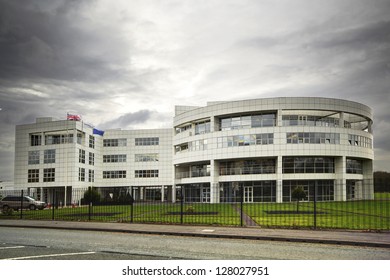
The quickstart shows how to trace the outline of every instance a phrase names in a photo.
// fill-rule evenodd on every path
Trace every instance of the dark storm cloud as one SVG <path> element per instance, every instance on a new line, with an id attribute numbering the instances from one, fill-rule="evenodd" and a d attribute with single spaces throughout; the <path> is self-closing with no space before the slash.
<path id="1" fill-rule="evenodd" d="M 30 79 L 41 78 L 63 80 L 94 80 L 112 78 L 120 76 L 120 71 L 115 70 L 115 63 L 123 60 L 115 45 L 120 41 L 108 27 L 98 26 L 92 30 L 86 29 L 89 19 L 83 17 L 79 11 L 83 11 L 92 1 L 30 1 L 0 0 L 0 78 L 13 79 L 21 79 L 26 78 Z M 105 40 L 113 40 L 113 42 L 105 42 Z M 106 32 L 111 34 L 106 38 Z"/>

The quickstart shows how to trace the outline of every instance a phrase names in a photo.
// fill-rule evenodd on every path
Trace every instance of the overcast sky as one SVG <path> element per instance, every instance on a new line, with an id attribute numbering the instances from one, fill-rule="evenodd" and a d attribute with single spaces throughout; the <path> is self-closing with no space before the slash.
<path id="1" fill-rule="evenodd" d="M 170 1 L 146 0 L 0 0 L 0 180 L 13 180 L 14 146 L 15 125 L 35 122 L 35 117 L 50 116 L 65 120 L 67 111 L 81 114 L 84 120 L 100 129 L 113 128 L 167 128 L 171 126 L 175 105 L 206 105 L 206 101 L 231 100 L 286 96 L 315 96 L 348 99 L 366 104 L 374 110 L 375 156 L 375 170 L 390 170 L 390 0 L 203 0 L 174 0 Z"/>

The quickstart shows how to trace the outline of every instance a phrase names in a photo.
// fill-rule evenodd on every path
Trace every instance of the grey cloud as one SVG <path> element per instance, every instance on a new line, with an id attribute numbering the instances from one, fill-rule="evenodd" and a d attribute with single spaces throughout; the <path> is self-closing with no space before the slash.
<path id="1" fill-rule="evenodd" d="M 43 78 L 63 80 L 90 80 L 114 78 L 121 76 L 121 71 L 117 70 L 118 66 L 125 58 L 125 53 L 120 51 L 118 45 L 124 44 L 108 27 L 92 32 L 84 27 L 89 24 L 87 19 L 83 18 L 78 10 L 83 10 L 90 1 L 54 1 L 51 5 L 44 1 L 35 1 L 26 6 L 18 1 L 11 1 L 1 0 L 0 5 L 0 77 L 10 79 L 33 78 Z"/>
<path id="2" fill-rule="evenodd" d="M 101 124 L 98 126 L 105 129 L 124 128 L 128 128 L 132 125 L 140 124 L 144 123 L 150 119 L 153 112 L 149 110 L 142 110 L 132 113 L 128 113 L 117 118 Z"/>

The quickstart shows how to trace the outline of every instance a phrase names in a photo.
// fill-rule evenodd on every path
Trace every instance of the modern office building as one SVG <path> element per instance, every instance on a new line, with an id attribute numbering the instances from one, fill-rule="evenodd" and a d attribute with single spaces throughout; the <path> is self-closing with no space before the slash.
<path id="1" fill-rule="evenodd" d="M 116 188 L 128 190 L 135 199 L 146 200 L 157 198 L 163 200 L 176 201 L 178 195 L 189 202 L 223 203 L 236 201 L 242 195 L 245 202 L 287 202 L 292 200 L 291 193 L 298 185 L 304 189 L 309 200 L 330 201 L 342 201 L 358 199 L 373 199 L 373 157 L 372 110 L 363 104 L 345 100 L 324 98 L 301 98 L 291 97 L 247 100 L 227 102 L 210 102 L 204 107 L 176 106 L 172 128 L 136 130 L 107 130 L 104 134 L 78 120 L 65 120 L 55 121 L 50 118 L 39 118 L 36 123 L 16 126 L 15 183 L 18 187 L 34 189 L 50 202 L 50 190 L 62 190 L 65 203 L 80 201 L 73 190 L 90 186 L 98 187 L 104 195 Z"/>

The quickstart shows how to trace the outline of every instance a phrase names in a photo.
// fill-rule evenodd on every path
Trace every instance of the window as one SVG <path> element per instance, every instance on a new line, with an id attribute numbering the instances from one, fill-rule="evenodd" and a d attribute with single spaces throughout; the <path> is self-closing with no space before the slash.
<path id="1" fill-rule="evenodd" d="M 135 157 L 135 162 L 152 162 L 159 161 L 159 154 L 153 153 L 149 154 L 136 154 Z"/>
<path id="2" fill-rule="evenodd" d="M 146 146 L 159 145 L 159 138 L 157 137 L 150 137 L 146 138 L 135 138 L 135 145 L 138 146 Z"/>
<path id="3" fill-rule="evenodd" d="M 220 175 L 236 175 L 259 174 L 270 174 L 276 172 L 276 160 L 271 158 L 265 158 L 263 159 L 259 159 L 247 160 L 237 161 L 221 162 L 219 171 Z"/>
<path id="4" fill-rule="evenodd" d="M 69 143 L 73 143 L 73 134 L 47 134 L 49 135 L 45 135 L 45 145 L 64 144 Z"/>
<path id="5" fill-rule="evenodd" d="M 276 115 L 277 114 L 273 113 L 261 114 L 255 115 L 243 116 L 224 118 L 220 119 L 220 130 L 224 131 L 225 130 L 242 129 L 249 128 L 264 127 L 268 127 L 275 126 L 276 122 Z"/>
<path id="6" fill-rule="evenodd" d="M 104 139 L 103 142 L 103 146 L 106 147 L 120 147 L 127 146 L 127 139 L 125 138 L 121 138 L 119 139 Z"/>
<path id="7" fill-rule="evenodd" d="M 28 164 L 39 164 L 40 162 L 40 151 L 29 151 L 28 154 Z"/>
<path id="8" fill-rule="evenodd" d="M 187 124 L 187 125 L 180 127 L 176 127 L 175 130 L 176 134 L 182 133 L 183 132 L 187 130 L 189 130 L 193 127 L 192 126 L 191 124 Z"/>
<path id="9" fill-rule="evenodd" d="M 32 169 L 28 170 L 28 183 L 34 183 L 39 182 L 39 169 Z"/>
<path id="10" fill-rule="evenodd" d="M 159 173 L 159 170 L 135 170 L 135 178 L 151 178 L 158 177 Z"/>
<path id="11" fill-rule="evenodd" d="M 41 144 L 42 136 L 39 134 L 30 134 L 30 145 L 33 146 L 40 146 Z"/>
<path id="12" fill-rule="evenodd" d="M 44 162 L 45 164 L 50 163 L 55 163 L 56 151 L 55 149 L 51 149 L 49 150 L 45 150 L 44 153 Z"/>
<path id="13" fill-rule="evenodd" d="M 45 168 L 44 171 L 43 178 L 43 182 L 54 182 L 55 180 L 55 168 Z"/>
<path id="14" fill-rule="evenodd" d="M 89 147 L 91 148 L 95 148 L 95 137 L 91 135 L 89 137 Z"/>
<path id="15" fill-rule="evenodd" d="M 334 159 L 327 157 L 283 157 L 283 173 L 334 173 Z"/>
<path id="16" fill-rule="evenodd" d="M 207 146 L 208 140 L 206 139 L 202 140 L 199 140 L 193 141 L 188 144 L 188 149 L 191 151 L 206 150 L 207 148 Z"/>
<path id="17" fill-rule="evenodd" d="M 349 145 L 356 146 L 364 147 L 368 148 L 372 148 L 372 139 L 370 139 L 370 138 L 358 135 L 354 135 L 350 134 L 348 136 L 348 141 Z"/>
<path id="18" fill-rule="evenodd" d="M 89 165 L 94 165 L 94 161 L 95 157 L 94 158 L 94 153 L 89 152 Z"/>
<path id="19" fill-rule="evenodd" d="M 126 162 L 127 156 L 126 154 L 120 154 L 116 155 L 103 155 L 103 162 L 108 163 L 122 162 Z"/>
<path id="20" fill-rule="evenodd" d="M 311 144 L 340 144 L 340 134 L 336 133 L 311 133 L 295 132 L 291 132 L 286 134 L 286 140 L 287 144 L 304 144 L 302 143 Z"/>
<path id="21" fill-rule="evenodd" d="M 274 142 L 274 135 L 271 133 L 265 133 L 267 134 L 236 135 L 234 136 L 220 137 L 217 139 L 218 143 L 218 148 L 227 147 L 247 146 L 254 145 L 264 145 L 273 144 Z"/>
<path id="22" fill-rule="evenodd" d="M 83 140 L 85 133 L 78 132 L 77 135 L 77 142 L 78 144 L 82 144 L 83 142 Z"/>
<path id="23" fill-rule="evenodd" d="M 339 119 L 337 118 L 308 115 L 284 115 L 283 117 L 282 115 L 283 126 L 318 126 L 335 127 L 339 127 Z"/>
<path id="24" fill-rule="evenodd" d="M 204 122 L 200 122 L 195 124 L 195 134 L 198 135 L 198 134 L 202 134 L 210 132 L 210 121 L 206 121 Z"/>
<path id="25" fill-rule="evenodd" d="M 88 182 L 94 182 L 94 170 L 89 170 Z"/>
<path id="26" fill-rule="evenodd" d="M 79 168 L 79 172 L 78 181 L 80 181 L 84 182 L 85 180 L 85 168 Z"/>
<path id="27" fill-rule="evenodd" d="M 126 171 L 124 170 L 121 170 L 117 171 L 103 171 L 103 179 L 113 179 L 122 178 L 126 178 Z"/>
<path id="28" fill-rule="evenodd" d="M 283 202 L 289 202 L 294 200 L 291 195 L 293 191 L 296 187 L 303 187 L 304 191 L 306 192 L 308 201 L 314 201 L 315 197 L 317 201 L 334 201 L 334 181 L 332 180 L 283 180 L 283 188 L 282 192 L 283 198 Z M 316 198 L 315 196 L 315 189 L 316 191 Z"/>
<path id="29" fill-rule="evenodd" d="M 85 158 L 86 158 L 85 154 L 85 150 L 79 149 L 79 163 L 85 163 Z"/>
<path id="30" fill-rule="evenodd" d="M 347 159 L 346 162 L 346 173 L 351 174 L 363 174 L 363 170 L 362 165 L 363 167 L 363 163 L 361 160 L 353 159 Z"/>

